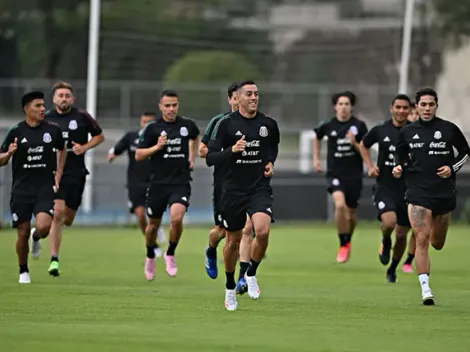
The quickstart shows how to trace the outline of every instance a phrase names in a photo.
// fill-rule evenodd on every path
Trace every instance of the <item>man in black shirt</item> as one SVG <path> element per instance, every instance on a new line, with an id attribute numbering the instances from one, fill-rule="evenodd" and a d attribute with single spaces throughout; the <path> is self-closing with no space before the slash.
<path id="1" fill-rule="evenodd" d="M 162 118 L 147 125 L 141 135 L 138 147 L 136 151 L 136 160 L 140 161 L 151 158 L 151 171 L 153 175 L 147 195 L 146 202 L 147 213 L 149 220 L 145 234 L 146 240 L 147 255 L 145 263 L 145 278 L 150 281 L 155 278 L 155 256 L 154 247 L 158 229 L 161 224 L 162 216 L 168 206 L 170 210 L 170 224 L 169 246 L 164 256 L 167 274 L 172 277 L 176 276 L 177 268 L 174 255 L 183 230 L 183 218 L 188 207 L 191 194 L 190 173 L 193 168 L 198 146 L 200 130 L 193 120 L 177 115 L 179 104 L 177 92 L 166 90 L 161 95 L 159 106 L 162 113 Z"/>
<path id="2" fill-rule="evenodd" d="M 151 112 L 145 112 L 140 118 L 140 129 L 132 131 L 126 133 L 108 153 L 108 161 L 111 163 L 116 157 L 126 152 L 128 156 L 127 181 L 128 197 L 129 211 L 136 216 L 138 225 L 144 235 L 147 225 L 147 221 L 145 209 L 146 196 L 147 190 L 150 184 L 151 174 L 151 163 L 150 159 L 140 161 L 136 161 L 135 157 L 135 153 L 143 130 L 147 124 L 155 120 L 155 113 Z M 158 241 L 155 245 L 155 251 L 157 258 L 163 254 L 158 244 L 159 241 L 161 246 L 165 241 L 165 234 L 161 226 L 157 233 L 157 237 Z"/>
<path id="3" fill-rule="evenodd" d="M 416 94 L 417 109 L 420 117 L 418 121 L 406 126 L 401 129 L 395 157 L 396 165 L 393 171 L 393 175 L 398 178 L 402 177 L 404 167 L 407 163 L 405 180 L 407 186 L 406 197 L 410 222 L 416 236 L 416 249 L 415 262 L 422 293 L 422 301 L 424 305 L 434 305 L 434 298 L 429 285 L 430 262 L 428 250 L 430 242 L 436 250 L 441 250 L 445 244 L 450 214 L 456 207 L 456 174 L 467 160 L 469 156 L 470 149 L 466 139 L 459 128 L 451 122 L 435 116 L 438 105 L 438 94 L 431 88 L 420 89 Z M 454 147 L 459 154 L 454 156 Z"/>
<path id="4" fill-rule="evenodd" d="M 405 199 L 406 186 L 404 179 L 393 178 L 392 171 L 395 165 L 394 155 L 401 128 L 406 125 L 411 103 L 410 99 L 407 95 L 399 94 L 394 98 L 390 107 L 392 118 L 372 128 L 364 137 L 361 143 L 361 154 L 368 171 L 368 176 L 376 178 L 376 183 L 374 187 L 374 203 L 377 208 L 377 218 L 382 224 L 382 240 L 379 252 L 379 260 L 384 265 L 389 264 L 392 245 L 391 234 L 395 231 L 396 240 L 393 250 L 392 262 L 386 273 L 387 282 L 396 283 L 396 269 L 406 249 L 406 236 L 410 228 Z M 379 145 L 377 166 L 372 162 L 369 150 L 375 144 Z"/>
<path id="5" fill-rule="evenodd" d="M 64 147 L 65 143 L 60 129 L 57 125 L 44 120 L 45 109 L 44 104 L 44 93 L 35 91 L 25 94 L 22 99 L 22 105 L 25 115 L 25 120 L 12 127 L 7 133 L 0 148 L 0 166 L 6 165 L 12 156 L 13 164 L 12 170 L 13 176 L 10 206 L 12 215 L 13 227 L 17 228 L 17 236 L 16 249 L 20 270 L 19 283 L 31 283 L 28 265 L 28 241 L 30 234 L 31 218 L 34 213 L 36 228 L 33 240 L 37 241 L 48 236 L 54 213 L 54 194 L 58 187 L 61 179 L 66 157 Z"/>
<path id="6" fill-rule="evenodd" d="M 59 264 L 59 253 L 62 236 L 62 225 L 71 226 L 81 202 L 86 181 L 86 177 L 89 173 L 85 166 L 84 156 L 86 151 L 94 148 L 104 141 L 104 136 L 100 127 L 94 118 L 87 112 L 73 106 L 75 99 L 72 86 L 65 82 L 57 82 L 52 89 L 54 108 L 46 113 L 45 119 L 55 123 L 61 128 L 63 137 L 66 143 L 67 152 L 67 160 L 60 186 L 55 198 L 53 222 L 51 228 L 51 235 L 49 239 L 49 244 L 51 257 L 48 271 L 50 275 L 56 277 L 60 275 Z M 39 241 L 34 241 L 34 235 L 31 254 L 34 260 L 39 258 L 41 247 Z M 31 231 L 34 234 L 35 228 Z M 92 138 L 88 140 L 90 134 Z"/>
<path id="7" fill-rule="evenodd" d="M 267 249 L 272 216 L 272 191 L 270 181 L 277 156 L 280 137 L 278 126 L 275 120 L 258 111 L 258 89 L 254 81 L 245 81 L 240 83 L 237 93 L 239 100 L 239 110 L 232 113 L 219 120 L 213 131 L 206 160 L 207 166 L 218 165 L 225 165 L 221 210 L 224 228 L 227 232 L 224 253 L 224 260 L 226 275 L 226 283 L 225 306 L 227 310 L 235 310 L 237 306 L 234 274 L 238 256 L 238 250 L 246 220 L 246 213 L 250 216 L 254 226 L 256 237 L 252 242 L 250 265 L 245 275 L 249 296 L 253 299 L 259 299 L 260 292 L 256 276 L 256 271 Z"/>
<path id="8" fill-rule="evenodd" d="M 337 262 L 344 263 L 349 259 L 351 247 L 351 240 L 356 224 L 356 211 L 362 190 L 363 165 L 359 149 L 359 143 L 367 132 L 367 128 L 365 123 L 352 115 L 352 110 L 356 101 L 356 96 L 351 92 L 347 91 L 335 94 L 332 98 L 332 102 L 335 108 L 336 116 L 329 120 L 322 123 L 314 129 L 316 134 L 313 144 L 313 165 L 316 172 L 323 171 L 320 161 L 320 142 L 324 137 L 328 137 L 327 148 L 327 169 L 326 176 L 328 180 L 328 191 L 332 196 L 335 208 L 335 221 L 340 242 L 340 246 L 337 256 Z"/>

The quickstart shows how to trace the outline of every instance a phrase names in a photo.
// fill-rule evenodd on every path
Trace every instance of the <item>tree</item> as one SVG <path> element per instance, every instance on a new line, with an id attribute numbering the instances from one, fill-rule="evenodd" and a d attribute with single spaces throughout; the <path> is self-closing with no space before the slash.
<path id="1" fill-rule="evenodd" d="M 453 40 L 454 44 L 460 45 L 464 39 L 470 36 L 470 0 L 449 1 L 447 0 L 433 0 L 434 11 L 437 18 L 436 25 L 442 34 Z"/>

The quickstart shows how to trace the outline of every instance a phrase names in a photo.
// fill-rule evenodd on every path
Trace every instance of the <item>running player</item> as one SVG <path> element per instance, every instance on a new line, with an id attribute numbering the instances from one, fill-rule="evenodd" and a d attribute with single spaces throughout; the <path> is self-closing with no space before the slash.
<path id="1" fill-rule="evenodd" d="M 404 179 L 393 178 L 392 171 L 395 165 L 394 156 L 400 129 L 406 125 L 411 103 L 410 98 L 406 95 L 400 94 L 395 96 L 390 107 L 392 118 L 372 128 L 364 137 L 361 143 L 361 154 L 368 171 L 368 176 L 376 178 L 376 183 L 374 187 L 374 203 L 377 208 L 378 220 L 381 221 L 382 240 L 379 252 L 379 260 L 384 265 L 388 265 L 390 261 L 390 252 L 392 248 L 392 240 L 391 235 L 395 230 L 395 244 L 393 248 L 393 256 L 391 264 L 386 273 L 386 278 L 389 283 L 395 283 L 397 278 L 396 269 L 406 249 L 406 237 L 410 228 L 405 199 L 406 186 Z M 369 150 L 376 142 L 379 146 L 377 165 L 372 162 Z"/>
<path id="2" fill-rule="evenodd" d="M 407 162 L 405 182 L 407 186 L 406 199 L 408 203 L 408 212 L 411 224 L 416 236 L 416 254 L 415 259 L 419 282 L 421 286 L 422 301 L 423 305 L 434 305 L 434 297 L 429 285 L 430 261 L 428 250 L 430 242 L 435 249 L 440 250 L 444 247 L 449 223 L 450 213 L 456 208 L 456 174 L 467 160 L 469 156 L 470 148 L 466 139 L 459 128 L 451 122 L 435 116 L 438 106 L 438 95 L 432 88 L 420 89 L 416 94 L 417 109 L 420 117 L 418 121 L 404 127 L 400 131 L 395 157 L 396 164 L 392 174 L 399 179 L 402 175 L 404 166 Z M 454 155 L 454 147 L 459 155 Z"/>
<path id="3" fill-rule="evenodd" d="M 67 150 L 67 160 L 64 168 L 64 172 L 59 189 L 55 197 L 54 214 L 49 241 L 51 258 L 48 271 L 50 275 L 56 277 L 60 275 L 59 264 L 59 253 L 62 236 L 62 226 L 72 226 L 76 213 L 81 203 L 86 181 L 86 177 L 89 173 L 85 166 L 84 158 L 86 151 L 94 148 L 105 140 L 102 130 L 93 117 L 87 112 L 73 106 L 75 99 L 72 86 L 65 82 L 57 82 L 52 89 L 54 109 L 46 113 L 45 119 L 54 122 L 61 128 L 63 137 L 66 142 Z M 34 260 L 39 258 L 41 247 L 39 241 L 34 241 L 34 228 L 32 232 L 33 236 L 31 255 Z M 90 140 L 89 135 L 93 136 Z"/>
<path id="4" fill-rule="evenodd" d="M 151 164 L 150 159 L 136 162 L 135 155 L 141 133 L 147 124 L 155 120 L 155 113 L 151 112 L 146 112 L 140 116 L 140 129 L 127 132 L 108 153 L 108 161 L 111 163 L 116 157 L 126 152 L 128 156 L 127 181 L 128 197 L 129 211 L 133 214 L 137 217 L 137 224 L 144 236 L 147 224 L 147 220 L 145 210 L 146 193 L 150 184 L 151 174 Z M 157 257 L 162 256 L 162 251 L 158 244 L 162 245 L 165 241 L 165 233 L 160 225 L 157 234 L 157 242 L 155 245 L 155 252 Z"/>
<path id="5" fill-rule="evenodd" d="M 46 238 L 50 230 L 54 211 L 54 194 L 59 186 L 66 158 L 65 145 L 61 130 L 57 125 L 50 122 L 44 121 L 45 106 L 44 105 L 44 93 L 35 91 L 25 94 L 22 98 L 22 105 L 25 116 L 25 120 L 12 127 L 7 133 L 0 148 L 0 166 L 6 165 L 11 157 L 13 161 L 12 172 L 13 176 L 10 205 L 13 225 L 17 230 L 16 250 L 19 264 L 19 283 L 24 284 L 31 283 L 28 265 L 28 240 L 30 236 L 31 224 L 31 216 L 35 216 L 36 231 L 34 232 L 32 241 L 38 242 L 42 238 Z"/>
<path id="6" fill-rule="evenodd" d="M 250 216 L 254 226 L 256 236 L 251 247 L 251 254 L 250 265 L 245 275 L 249 298 L 258 299 L 260 295 L 260 291 L 256 276 L 257 269 L 267 249 L 271 222 L 273 218 L 272 207 L 273 198 L 270 181 L 277 156 L 280 137 L 279 129 L 275 120 L 258 111 L 259 98 L 257 85 L 252 81 L 245 81 L 240 83 L 237 92 L 239 99 L 239 110 L 220 119 L 213 131 L 206 160 L 207 166 L 220 165 L 226 165 L 223 184 L 224 194 L 222 200 L 221 209 L 224 228 L 226 229 L 226 240 L 224 250 L 224 261 L 226 276 L 225 309 L 230 310 L 237 310 L 235 274 L 236 265 L 238 257 L 238 250 L 242 236 L 242 231 L 246 223 L 246 213 Z"/>
<path id="7" fill-rule="evenodd" d="M 175 259 L 175 251 L 183 231 L 183 219 L 189 204 L 191 193 L 190 183 L 191 179 L 190 173 L 194 166 L 195 158 L 197 153 L 200 133 L 199 129 L 193 120 L 177 115 L 179 106 L 178 94 L 171 90 L 165 90 L 161 95 L 159 105 L 163 117 L 148 124 L 142 132 L 135 156 L 136 160 L 140 161 L 150 158 L 152 178 L 147 194 L 146 202 L 147 214 L 149 221 L 145 232 L 147 253 L 144 272 L 147 280 L 152 281 L 155 276 L 155 253 L 154 248 L 157 235 L 157 231 L 161 224 L 162 217 L 168 206 L 170 213 L 170 223 L 169 246 L 164 256 L 167 274 L 171 277 L 175 277 L 177 273 L 177 267 Z"/>
<path id="8" fill-rule="evenodd" d="M 327 169 L 326 176 L 328 180 L 328 191 L 331 195 L 335 206 L 335 219 L 340 245 L 337 257 L 337 263 L 345 263 L 349 258 L 351 247 L 351 240 L 357 221 L 356 211 L 362 190 L 363 164 L 359 149 L 359 145 L 363 137 L 367 132 L 367 127 L 365 123 L 351 114 L 356 102 L 356 96 L 351 92 L 347 91 L 335 94 L 331 99 L 337 115 L 329 120 L 322 123 L 314 129 L 316 134 L 313 144 L 313 165 L 316 172 L 324 171 L 320 162 L 320 142 L 324 137 L 328 137 L 327 162 Z"/>

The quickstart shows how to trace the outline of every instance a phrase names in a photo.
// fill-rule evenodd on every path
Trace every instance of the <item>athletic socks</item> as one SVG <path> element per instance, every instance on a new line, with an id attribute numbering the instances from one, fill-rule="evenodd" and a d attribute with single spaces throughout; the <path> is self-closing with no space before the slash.
<path id="1" fill-rule="evenodd" d="M 40 237 L 38 236 L 36 231 L 35 231 L 32 236 L 33 241 L 37 242 L 38 241 L 40 240 Z"/>
<path id="2" fill-rule="evenodd" d="M 178 244 L 170 241 L 169 244 L 169 246 L 166 253 L 167 256 L 173 256 L 175 255 L 175 251 Z"/>
<path id="3" fill-rule="evenodd" d="M 396 270 L 399 264 L 399 260 L 393 259 L 392 260 L 390 266 L 387 271 L 388 272 L 394 272 L 392 273 L 396 272 Z"/>
<path id="4" fill-rule="evenodd" d="M 387 248 L 391 248 L 392 244 L 392 240 L 391 237 L 387 236 L 383 236 L 382 241 L 383 246 Z"/>
<path id="5" fill-rule="evenodd" d="M 29 271 L 28 266 L 26 265 L 19 265 L 19 272 L 20 274 L 24 273 L 28 273 Z"/>
<path id="6" fill-rule="evenodd" d="M 59 262 L 58 256 L 51 256 L 51 260 L 49 261 L 54 262 Z"/>
<path id="7" fill-rule="evenodd" d="M 418 277 L 419 281 L 421 286 L 422 292 L 428 291 L 430 290 L 429 283 L 429 274 L 425 273 L 421 274 L 419 274 Z"/>
<path id="8" fill-rule="evenodd" d="M 234 290 L 236 287 L 236 285 L 234 277 L 234 272 L 226 272 L 226 289 L 230 290 Z"/>
<path id="9" fill-rule="evenodd" d="M 404 264 L 411 265 L 414 258 L 414 255 L 410 253 L 408 253 L 407 258 Z"/>
<path id="10" fill-rule="evenodd" d="M 337 236 L 339 237 L 340 245 L 341 247 L 345 246 L 349 243 L 351 242 L 351 234 L 347 233 L 341 233 Z"/>
<path id="11" fill-rule="evenodd" d="M 247 276 L 252 277 L 256 276 L 256 272 L 258 267 L 260 263 L 252 259 L 250 259 L 250 263 L 248 269 L 246 273 Z"/>
<path id="12" fill-rule="evenodd" d="M 209 245 L 207 248 L 206 253 L 208 258 L 211 259 L 216 259 L 217 257 L 217 249 L 212 247 Z"/>
<path id="13" fill-rule="evenodd" d="M 154 257 L 155 259 L 155 252 L 154 250 L 155 246 L 153 245 L 148 245 L 146 246 L 147 254 L 147 258 L 153 259 Z"/>
<path id="14" fill-rule="evenodd" d="M 240 268 L 239 279 L 243 278 L 248 269 L 250 265 L 250 263 L 248 262 L 240 262 Z"/>

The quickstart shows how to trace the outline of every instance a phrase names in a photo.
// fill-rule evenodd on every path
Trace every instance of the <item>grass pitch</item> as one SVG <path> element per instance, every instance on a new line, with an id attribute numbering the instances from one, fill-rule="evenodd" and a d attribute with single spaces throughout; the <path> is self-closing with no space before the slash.
<path id="1" fill-rule="evenodd" d="M 466 227 L 451 227 L 446 246 L 442 252 L 432 251 L 431 287 L 436 298 L 436 307 L 425 307 L 420 305 L 420 289 L 416 275 L 399 273 L 397 284 L 386 284 L 385 269 L 378 261 L 377 254 L 380 237 L 377 225 L 359 225 L 353 241 L 351 261 L 344 265 L 334 263 L 338 242 L 333 226 L 317 225 L 307 226 L 277 226 L 273 228 L 267 260 L 261 264 L 258 275 L 261 291 L 260 301 L 251 301 L 246 295 L 239 298 L 239 309 L 233 313 L 224 310 L 224 268 L 219 264 L 219 279 L 211 280 L 205 275 L 203 251 L 206 245 L 208 228 L 187 228 L 177 251 L 178 275 L 175 279 L 167 276 L 162 261 L 158 261 L 156 280 L 148 284 L 143 275 L 144 248 L 142 237 L 136 229 L 65 229 L 61 262 L 61 278 L 53 278 L 48 275 L 48 243 L 43 241 L 42 259 L 30 262 L 32 285 L 19 285 L 14 245 L 15 235 L 13 231 L 0 232 L 0 351 L 7 351 L 153 351 L 296 351 L 349 352 L 424 351 L 467 352 L 470 348 L 470 300 L 469 259 L 470 241 Z"/>

